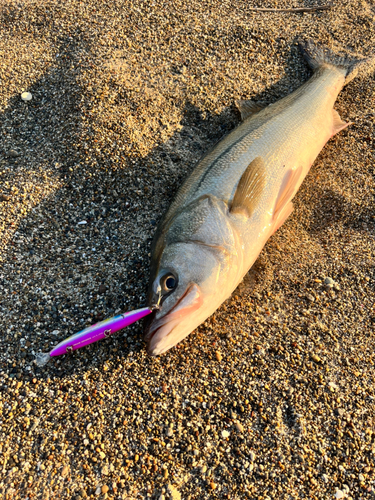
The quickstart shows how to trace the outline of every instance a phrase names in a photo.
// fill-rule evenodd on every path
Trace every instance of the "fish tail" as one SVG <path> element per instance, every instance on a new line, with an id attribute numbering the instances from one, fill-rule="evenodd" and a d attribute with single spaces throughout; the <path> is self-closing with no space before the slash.
<path id="1" fill-rule="evenodd" d="M 375 57 L 359 59 L 347 56 L 338 56 L 326 47 L 317 45 L 311 40 L 299 41 L 299 47 L 304 57 L 311 68 L 315 70 L 323 66 L 331 66 L 346 70 L 344 86 L 345 85 L 358 76 L 362 77 L 375 71 Z"/>

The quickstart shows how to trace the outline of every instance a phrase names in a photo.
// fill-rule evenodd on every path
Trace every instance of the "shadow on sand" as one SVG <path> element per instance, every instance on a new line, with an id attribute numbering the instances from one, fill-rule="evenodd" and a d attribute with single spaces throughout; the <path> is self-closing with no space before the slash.
<path id="1" fill-rule="evenodd" d="M 150 244 L 157 223 L 183 181 L 202 154 L 239 123 L 239 114 L 234 105 L 219 115 L 209 115 L 205 119 L 193 105 L 186 103 L 181 129 L 165 143 L 157 145 L 146 158 L 124 159 L 115 168 L 109 164 L 95 145 L 94 135 L 87 115 L 93 105 L 76 67 L 84 69 L 86 54 L 91 50 L 89 41 L 77 34 L 77 38 L 61 39 L 56 52 L 56 64 L 27 90 L 33 94 L 33 100 L 26 105 L 17 96 L 11 99 L 1 118 L 3 130 L 0 152 L 7 167 L 2 174 L 2 181 L 14 182 L 26 168 L 38 178 L 46 168 L 61 187 L 45 198 L 37 208 L 38 219 L 33 211 L 8 228 L 11 236 L 4 254 L 2 286 L 12 291 L 1 299 L 2 319 L 6 333 L 1 349 L 9 360 L 7 367 L 13 377 L 64 377 L 73 373 L 82 373 L 90 367 L 101 368 L 106 359 L 115 357 L 119 362 L 133 352 L 142 350 L 141 325 L 136 325 L 117 335 L 112 338 L 50 363 L 41 370 L 33 364 L 33 352 L 48 352 L 52 346 L 69 335 L 116 312 L 140 307 L 144 301 L 148 278 Z M 293 69 L 291 54 L 286 77 L 257 96 L 257 100 L 272 102 L 284 96 L 285 82 L 289 74 L 302 69 Z M 303 67 L 300 80 L 306 80 L 309 70 Z M 331 205 L 322 199 L 323 208 L 329 213 Z M 263 264 L 257 261 L 256 268 L 261 273 Z M 4 276 L 13 277 L 9 282 Z"/>

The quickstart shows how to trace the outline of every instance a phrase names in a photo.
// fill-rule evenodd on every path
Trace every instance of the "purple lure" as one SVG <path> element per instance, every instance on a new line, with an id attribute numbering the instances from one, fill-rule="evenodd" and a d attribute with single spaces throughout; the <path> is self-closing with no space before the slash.
<path id="1" fill-rule="evenodd" d="M 126 327 L 152 313 L 154 309 L 153 307 L 145 307 L 140 309 L 139 309 L 115 316 L 95 324 L 69 337 L 57 345 L 48 353 L 38 353 L 36 356 L 36 364 L 42 366 L 48 362 L 51 357 L 63 355 L 100 340 L 111 335 L 116 332 Z"/>

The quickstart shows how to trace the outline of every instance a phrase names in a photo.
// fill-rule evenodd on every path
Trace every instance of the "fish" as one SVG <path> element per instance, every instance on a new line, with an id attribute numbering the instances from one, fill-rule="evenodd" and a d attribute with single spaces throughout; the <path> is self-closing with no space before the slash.
<path id="1" fill-rule="evenodd" d="M 170 207 L 158 225 L 153 241 L 148 299 L 150 306 L 158 301 L 161 307 L 151 315 L 145 325 L 144 336 L 150 356 L 161 355 L 184 339 L 216 311 L 224 301 L 228 299 L 252 266 L 269 238 L 280 228 L 293 211 L 292 201 L 317 156 L 329 139 L 352 123 L 343 121 L 333 106 L 341 89 L 356 76 L 364 76 L 374 70 L 375 58 L 361 58 L 339 57 L 327 48 L 307 40 L 299 42 L 300 50 L 313 72 L 309 80 L 287 96 L 269 105 L 247 100 L 237 101 L 243 122 L 225 137 L 200 160 L 182 185 Z"/>

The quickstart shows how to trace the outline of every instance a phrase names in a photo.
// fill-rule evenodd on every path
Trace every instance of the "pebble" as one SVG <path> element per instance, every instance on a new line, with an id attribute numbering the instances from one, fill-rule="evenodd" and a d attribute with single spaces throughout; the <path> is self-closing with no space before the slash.
<path id="1" fill-rule="evenodd" d="M 20 153 L 14 149 L 12 149 L 10 150 L 6 153 L 6 156 L 9 158 L 16 158 L 20 156 Z"/>
<path id="2" fill-rule="evenodd" d="M 170 497 L 170 500 L 181 500 L 181 495 L 177 488 L 173 485 L 172 484 L 168 484 L 167 489 L 168 492 Z"/>
<path id="3" fill-rule="evenodd" d="M 249 458 L 251 461 L 255 461 L 256 456 L 254 452 L 252 451 L 251 450 L 249 454 Z"/>
<path id="4" fill-rule="evenodd" d="M 30 101 L 32 98 L 32 94 L 29 92 L 23 92 L 21 95 L 21 99 L 24 101 Z"/>
<path id="5" fill-rule="evenodd" d="M 242 433 L 244 432 L 244 428 L 242 424 L 238 421 L 236 421 L 235 423 L 236 429 L 237 427 L 238 432 Z"/>
<path id="6" fill-rule="evenodd" d="M 341 499 L 345 497 L 345 493 L 343 491 L 339 490 L 337 490 L 335 496 L 336 499 Z"/>
<path id="7" fill-rule="evenodd" d="M 61 471 L 61 475 L 62 477 L 66 477 L 67 476 L 69 472 L 69 468 L 68 466 L 64 466 Z"/>
<path id="8" fill-rule="evenodd" d="M 230 436 L 230 432 L 226 430 L 223 430 L 222 432 L 222 436 L 224 439 L 229 437 Z"/>
<path id="9" fill-rule="evenodd" d="M 365 477 L 361 474 L 359 474 L 358 478 L 360 482 L 364 482 L 365 481 Z"/>
<path id="10" fill-rule="evenodd" d="M 8 201 L 12 198 L 9 195 L 1 194 L 0 195 L 0 202 Z"/>
<path id="11" fill-rule="evenodd" d="M 328 277 L 326 279 L 325 277 L 324 283 L 327 288 L 333 288 L 334 284 L 335 286 L 335 282 L 332 278 Z"/>
<path id="12" fill-rule="evenodd" d="M 108 485 L 104 484 L 101 488 L 101 492 L 102 494 L 106 494 L 109 490 L 109 489 Z"/>
<path id="13" fill-rule="evenodd" d="M 215 354 L 217 361 L 220 362 L 222 361 L 223 357 L 220 351 L 216 351 Z"/>

